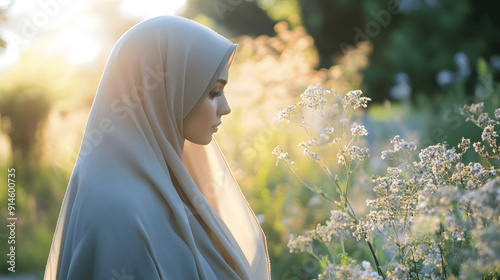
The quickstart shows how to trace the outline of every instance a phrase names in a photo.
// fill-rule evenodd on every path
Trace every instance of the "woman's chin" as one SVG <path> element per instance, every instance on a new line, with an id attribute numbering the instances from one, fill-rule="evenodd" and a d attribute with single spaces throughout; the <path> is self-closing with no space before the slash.
<path id="1" fill-rule="evenodd" d="M 211 143 L 212 139 L 212 138 L 211 136 L 208 140 L 204 141 L 202 141 L 204 142 L 199 145 L 207 145 Z"/>
<path id="2" fill-rule="evenodd" d="M 200 145 L 206 145 L 210 144 L 210 143 L 212 140 L 212 134 L 210 134 L 210 135 L 204 138 L 195 139 L 189 140 L 190 142 Z"/>

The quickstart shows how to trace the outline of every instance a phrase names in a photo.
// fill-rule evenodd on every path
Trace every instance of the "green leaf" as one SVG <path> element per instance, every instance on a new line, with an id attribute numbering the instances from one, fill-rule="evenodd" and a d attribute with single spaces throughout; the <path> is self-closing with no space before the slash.
<path id="1" fill-rule="evenodd" d="M 345 266 L 351 263 L 352 259 L 353 258 L 351 258 L 346 254 L 348 253 L 342 253 L 341 256 L 341 265 L 344 266 Z"/>
<path id="2" fill-rule="evenodd" d="M 477 70 L 480 76 L 486 76 L 488 73 L 488 65 L 484 58 L 483 59 L 482 57 L 478 59 L 477 64 Z"/>
<path id="3" fill-rule="evenodd" d="M 323 269 L 327 268 L 326 267 L 330 262 L 328 258 L 328 255 L 324 255 L 323 257 L 322 255 L 322 261 L 321 259 L 320 264 L 322 268 Z"/>

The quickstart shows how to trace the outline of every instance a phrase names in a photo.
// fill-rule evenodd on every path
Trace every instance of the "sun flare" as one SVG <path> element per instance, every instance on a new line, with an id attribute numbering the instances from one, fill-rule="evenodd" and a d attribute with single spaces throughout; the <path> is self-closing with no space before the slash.
<path id="1" fill-rule="evenodd" d="M 176 15 L 180 13 L 185 9 L 188 0 L 165 0 L 161 1 L 151 0 L 145 0 L 141 1 L 137 0 L 123 0 L 120 7 L 120 11 L 123 16 L 140 20 L 156 16 L 163 15 Z"/>

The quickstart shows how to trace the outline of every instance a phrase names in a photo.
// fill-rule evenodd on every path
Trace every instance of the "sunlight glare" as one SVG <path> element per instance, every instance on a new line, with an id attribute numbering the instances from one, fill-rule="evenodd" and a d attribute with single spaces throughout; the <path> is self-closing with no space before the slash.
<path id="1" fill-rule="evenodd" d="M 2 9 L 6 9 L 13 3 L 12 0 L 0 0 L 0 10 Z"/>
<path id="2" fill-rule="evenodd" d="M 99 27 L 100 21 L 94 18 L 89 16 L 80 18 L 75 25 L 70 25 L 68 26 L 54 38 L 49 46 L 52 52 L 63 52 L 68 62 L 75 64 L 91 64 L 96 59 L 100 52 L 102 47 L 100 43 L 95 38 L 95 30 Z"/>
<path id="3" fill-rule="evenodd" d="M 90 63 L 96 58 L 100 51 L 100 45 L 97 41 L 93 39 L 88 36 L 82 35 L 76 35 L 68 38 L 68 45 L 67 58 L 68 62 L 77 64 Z"/>
<path id="4" fill-rule="evenodd" d="M 123 0 L 121 4 L 120 9 L 121 14 L 125 17 L 141 20 L 156 16 L 165 15 L 177 15 L 183 12 L 186 7 L 187 0 L 165 0 L 161 1 L 153 0 Z"/>

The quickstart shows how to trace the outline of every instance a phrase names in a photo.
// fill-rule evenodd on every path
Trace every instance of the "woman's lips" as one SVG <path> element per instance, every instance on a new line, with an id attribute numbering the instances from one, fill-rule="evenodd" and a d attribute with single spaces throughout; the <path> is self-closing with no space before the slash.
<path id="1" fill-rule="evenodd" d="M 212 126 L 213 129 L 216 133 L 218 131 L 218 127 L 222 122 L 219 123 L 219 124 Z"/>

